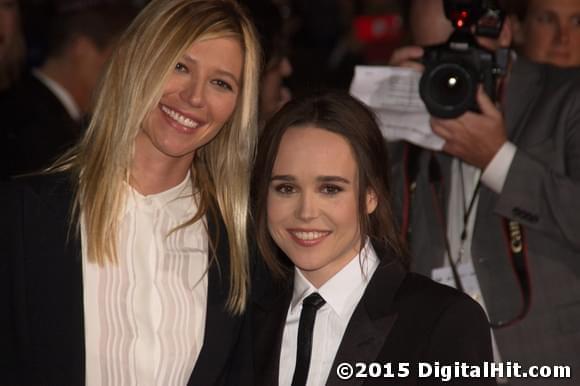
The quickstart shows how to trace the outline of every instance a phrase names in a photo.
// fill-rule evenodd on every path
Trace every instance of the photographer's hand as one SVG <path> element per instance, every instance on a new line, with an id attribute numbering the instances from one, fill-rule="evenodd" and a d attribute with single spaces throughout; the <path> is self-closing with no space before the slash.
<path id="1" fill-rule="evenodd" d="M 502 113 L 480 87 L 477 93 L 477 100 L 481 113 L 468 112 L 455 119 L 445 119 L 431 118 L 431 125 L 433 132 L 441 137 L 446 141 L 443 150 L 452 155 L 459 158 L 465 162 L 484 170 L 497 152 L 507 140 L 506 129 Z"/>
<path id="2" fill-rule="evenodd" d="M 412 68 L 422 72 L 424 68 L 423 64 L 420 62 L 424 52 L 422 47 L 416 46 L 405 46 L 407 47 L 402 47 L 394 51 L 389 61 L 389 65 L 392 66 Z"/>

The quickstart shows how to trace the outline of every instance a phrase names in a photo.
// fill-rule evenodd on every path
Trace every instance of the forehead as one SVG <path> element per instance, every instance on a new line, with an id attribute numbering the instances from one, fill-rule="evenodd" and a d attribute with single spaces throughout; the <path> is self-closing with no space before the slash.
<path id="1" fill-rule="evenodd" d="M 198 62 L 205 62 L 221 70 L 230 72 L 238 78 L 241 76 L 242 67 L 244 59 L 242 48 L 238 38 L 231 36 L 225 36 L 223 37 L 213 37 L 197 40 L 190 44 L 184 51 L 183 56 Z"/>
<path id="2" fill-rule="evenodd" d="M 530 10 L 535 11 L 553 11 L 557 13 L 566 14 L 571 14 L 580 12 L 580 0 L 530 0 Z"/>
<path id="3" fill-rule="evenodd" d="M 282 137 L 275 162 L 274 169 L 283 169 L 304 174 L 331 174 L 335 173 L 346 174 L 354 174 L 357 167 L 354 155 L 350 144 L 343 136 L 319 127 L 311 126 L 289 127 Z"/>

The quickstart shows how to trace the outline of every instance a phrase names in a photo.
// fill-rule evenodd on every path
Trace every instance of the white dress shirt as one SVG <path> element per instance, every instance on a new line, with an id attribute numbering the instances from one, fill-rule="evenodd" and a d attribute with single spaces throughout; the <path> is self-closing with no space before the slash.
<path id="1" fill-rule="evenodd" d="M 450 180 L 450 192 L 447 219 L 447 232 L 452 258 L 459 263 L 463 263 L 472 261 L 471 250 L 472 241 L 477 209 L 478 196 L 474 196 L 477 183 L 480 178 L 482 183 L 496 193 L 501 193 L 517 148 L 513 143 L 506 141 L 498 151 L 482 173 L 476 168 L 460 161 L 456 158 L 452 158 Z M 472 199 L 474 198 L 473 209 L 464 225 L 464 219 L 465 213 Z M 466 238 L 463 243 L 460 237 L 465 225 L 466 230 Z M 446 258 L 444 262 L 445 267 L 449 264 Z"/>
<path id="2" fill-rule="evenodd" d="M 295 268 L 293 296 L 289 308 L 284 329 L 281 348 L 279 372 L 279 386 L 286 386 L 291 385 L 296 360 L 298 328 L 303 299 L 314 292 L 318 292 L 326 302 L 317 312 L 313 333 L 312 352 L 307 382 L 307 386 L 314 386 L 325 385 L 339 346 L 349 321 L 380 261 L 368 240 L 363 250 L 357 255 L 341 270 L 317 290 L 302 274 L 299 270 Z M 362 258 L 362 270 L 360 262 Z"/>
<path id="3" fill-rule="evenodd" d="M 203 220 L 171 233 L 171 231 L 191 218 L 197 209 L 188 175 L 182 183 L 162 193 L 143 196 L 127 185 L 127 198 L 120 225 L 117 249 L 118 263 L 101 266 L 89 262 L 85 245 L 86 235 L 83 227 L 82 237 L 83 253 L 84 314 L 86 347 L 86 385 L 186 385 L 202 347 L 205 328 L 207 288 L 208 239 Z"/>

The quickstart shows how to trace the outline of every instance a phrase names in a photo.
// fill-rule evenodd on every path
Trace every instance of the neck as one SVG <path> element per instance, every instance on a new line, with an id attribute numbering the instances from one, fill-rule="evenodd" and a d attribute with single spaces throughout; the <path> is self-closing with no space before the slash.
<path id="1" fill-rule="evenodd" d="M 182 157 L 170 158 L 166 156 L 161 156 L 150 155 L 138 150 L 140 141 L 148 141 L 142 135 L 138 135 L 136 141 L 136 149 L 131 168 L 130 185 L 140 193 L 144 195 L 156 194 L 167 190 L 177 185 L 183 181 L 191 167 L 193 158 L 193 154 L 189 157 Z"/>

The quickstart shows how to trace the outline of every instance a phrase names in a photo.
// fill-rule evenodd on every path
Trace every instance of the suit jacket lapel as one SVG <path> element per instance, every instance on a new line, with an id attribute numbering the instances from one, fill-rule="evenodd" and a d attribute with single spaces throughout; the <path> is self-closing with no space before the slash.
<path id="1" fill-rule="evenodd" d="M 214 385 L 222 374 L 228 360 L 231 347 L 237 340 L 236 338 L 240 329 L 242 316 L 233 316 L 226 308 L 229 291 L 230 270 L 229 255 L 229 246 L 226 228 L 220 217 L 216 224 L 211 217 L 207 215 L 208 231 L 210 237 L 219 233 L 218 244 L 216 248 L 217 259 L 211 263 L 208 273 L 208 290 L 206 324 L 203 346 L 189 381 L 187 385 Z"/>
<path id="2" fill-rule="evenodd" d="M 77 384 L 85 384 L 85 353 L 84 308 L 81 250 L 80 241 L 74 234 L 74 227 L 67 244 L 67 233 L 69 229 L 69 217 L 72 194 L 69 174 L 60 174 L 43 177 L 49 180 L 48 189 L 39 193 L 37 207 L 39 212 L 25 232 L 31 232 L 42 235 L 39 239 L 40 243 L 33 252 L 40 257 L 24 261 L 25 267 L 22 273 L 27 283 L 27 313 L 22 324 L 27 325 L 28 337 L 34 337 L 31 341 L 25 340 L 27 346 L 34 342 L 24 354 L 33 367 L 32 371 L 42 376 L 44 380 L 54 379 L 56 383 Z"/>
<path id="3" fill-rule="evenodd" d="M 357 362 L 370 362 L 376 360 L 384 345 L 386 339 L 398 316 L 392 309 L 394 297 L 404 278 L 406 273 L 403 267 L 396 261 L 385 257 L 381 262 L 370 282 L 361 300 L 357 306 L 348 325 L 338 350 L 326 385 L 331 386 L 345 385 L 345 381 L 338 378 L 336 374 L 337 365 L 343 362 L 347 362 L 353 365 Z M 362 378 L 353 378 L 347 384 L 352 385 L 360 385 L 364 382 Z"/>
<path id="4" fill-rule="evenodd" d="M 513 65 L 511 73 L 507 81 L 507 85 L 504 105 L 511 107 L 505 110 L 505 121 L 508 138 L 513 142 L 517 140 L 526 124 L 527 118 L 539 95 L 544 76 L 539 69 L 544 67 L 533 65 L 524 58 L 518 58 Z"/>
<path id="5" fill-rule="evenodd" d="M 264 295 L 255 302 L 255 306 L 252 326 L 259 326 L 259 333 L 253 332 L 254 340 L 254 365 L 257 385 L 277 385 L 279 376 L 279 366 L 283 333 L 288 309 L 292 296 L 292 287 L 280 288 L 274 288 L 274 283 L 267 283 L 272 286 L 260 293 Z"/>

